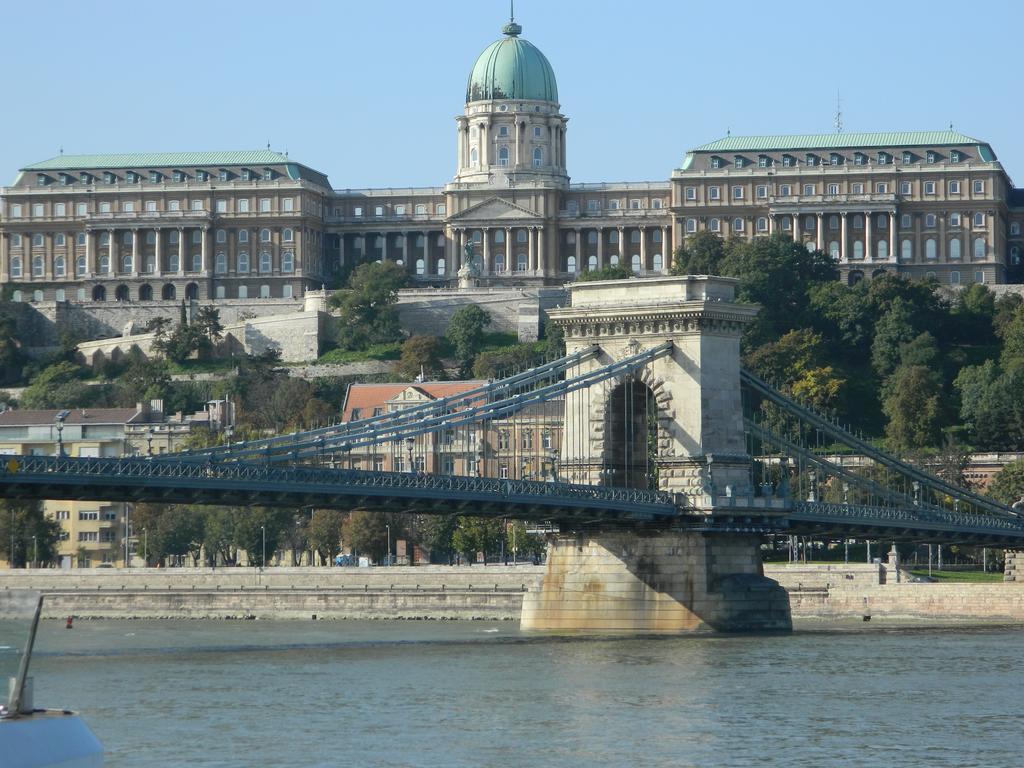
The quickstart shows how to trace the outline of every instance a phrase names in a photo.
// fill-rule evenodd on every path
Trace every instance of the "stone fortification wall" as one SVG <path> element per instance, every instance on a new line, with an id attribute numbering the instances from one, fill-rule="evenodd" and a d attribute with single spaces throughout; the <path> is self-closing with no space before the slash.
<path id="1" fill-rule="evenodd" d="M 461 308 L 470 304 L 478 305 L 491 315 L 490 331 L 514 333 L 523 341 L 537 340 L 545 317 L 545 310 L 566 302 L 566 292 L 561 288 L 523 289 L 492 289 L 474 288 L 465 290 L 447 289 L 432 290 L 418 289 L 402 291 L 399 296 L 398 309 L 402 327 L 414 333 L 434 335 L 443 335 L 452 316 Z"/>
<path id="2" fill-rule="evenodd" d="M 874 586 L 885 583 L 887 579 L 886 564 L 848 564 L 810 565 L 798 563 L 765 563 L 763 567 L 765 576 L 776 581 L 788 591 Z"/>
<path id="3" fill-rule="evenodd" d="M 907 583 L 891 584 L 833 589 L 818 591 L 790 591 L 791 610 L 794 619 L 857 619 L 865 617 L 904 620 L 1007 622 L 1024 622 L 1024 585 L 1001 583 L 988 584 L 968 583 Z"/>

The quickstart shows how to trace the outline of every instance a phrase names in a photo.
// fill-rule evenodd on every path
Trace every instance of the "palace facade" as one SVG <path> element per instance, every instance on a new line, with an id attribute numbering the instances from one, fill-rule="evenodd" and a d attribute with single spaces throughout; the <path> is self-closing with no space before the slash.
<path id="1" fill-rule="evenodd" d="M 12 185 L 0 191 L 0 278 L 5 298 L 22 301 L 129 302 L 299 297 L 308 289 L 332 283 L 345 266 L 383 258 L 403 265 L 418 284 L 444 286 L 464 282 L 507 287 L 565 283 L 584 271 L 622 263 L 641 276 L 667 273 L 673 251 L 690 235 L 704 231 L 748 239 L 780 232 L 833 255 L 850 283 L 888 271 L 954 285 L 1019 281 L 1024 200 L 987 143 L 953 131 L 729 137 L 692 149 L 665 182 L 571 184 L 567 164 L 567 117 L 562 114 L 554 71 L 544 54 L 521 36 L 522 28 L 511 20 L 471 67 L 462 115 L 456 118 L 456 174 L 445 186 L 401 189 L 334 189 L 324 174 L 269 149 L 256 151 L 60 156 L 23 167 Z"/>

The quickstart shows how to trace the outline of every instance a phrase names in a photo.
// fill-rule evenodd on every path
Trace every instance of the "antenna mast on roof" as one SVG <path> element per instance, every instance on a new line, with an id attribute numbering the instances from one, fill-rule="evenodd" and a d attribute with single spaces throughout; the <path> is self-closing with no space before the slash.
<path id="1" fill-rule="evenodd" d="M 514 0 L 510 0 L 510 23 L 514 23 Z"/>
<path id="2" fill-rule="evenodd" d="M 843 129 L 843 124 L 841 106 L 840 92 L 837 88 L 836 109 L 834 124 L 836 133 L 842 133 Z"/>

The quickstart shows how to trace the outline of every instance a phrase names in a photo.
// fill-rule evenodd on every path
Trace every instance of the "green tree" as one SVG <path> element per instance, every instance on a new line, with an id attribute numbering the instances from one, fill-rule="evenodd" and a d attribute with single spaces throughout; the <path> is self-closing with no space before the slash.
<path id="1" fill-rule="evenodd" d="M 720 275 L 722 262 L 726 255 L 727 245 L 717 234 L 708 231 L 704 231 L 687 237 L 683 244 L 676 249 L 671 269 L 672 275 Z"/>
<path id="2" fill-rule="evenodd" d="M 889 420 L 886 429 L 886 436 L 891 449 L 905 452 L 934 447 L 939 444 L 942 412 L 942 391 L 940 378 L 932 369 L 919 365 L 901 365 L 895 372 L 887 388 L 889 393 L 883 403 L 883 411 Z"/>
<path id="3" fill-rule="evenodd" d="M 260 507 L 251 507 L 242 510 L 235 518 L 234 533 L 234 543 L 236 547 L 246 550 L 249 565 L 265 566 L 263 559 L 264 545 L 268 562 L 278 548 L 286 528 L 293 523 L 290 511 L 285 509 Z"/>
<path id="4" fill-rule="evenodd" d="M 128 365 L 115 381 L 113 398 L 120 407 L 131 407 L 140 402 L 147 402 L 154 399 L 169 399 L 173 388 L 169 370 L 165 360 L 158 358 L 147 358 L 135 349 L 129 356 Z"/>
<path id="5" fill-rule="evenodd" d="M 235 522 L 245 511 L 237 508 L 216 506 L 206 508 L 204 512 L 203 529 L 203 548 L 207 564 L 216 566 L 218 559 L 225 565 L 234 565 L 238 561 L 235 531 Z"/>
<path id="6" fill-rule="evenodd" d="M 877 374 L 883 378 L 892 374 L 901 363 L 901 348 L 915 338 L 918 334 L 911 309 L 903 299 L 896 297 L 886 313 L 876 322 L 874 338 L 872 344 L 872 364 Z"/>
<path id="7" fill-rule="evenodd" d="M 21 407 L 30 409 L 74 408 L 92 406 L 101 390 L 90 387 L 85 381 L 88 371 L 83 367 L 67 361 L 62 361 L 49 366 L 33 378 L 21 396 Z"/>
<path id="8" fill-rule="evenodd" d="M 345 516 L 342 511 L 330 509 L 314 510 L 309 531 L 309 546 L 320 555 L 321 563 L 330 564 L 341 550 L 342 532 Z"/>
<path id="9" fill-rule="evenodd" d="M 57 559 L 57 551 L 61 528 L 58 522 L 44 515 L 41 501 L 0 500 L 0 553 L 14 568 L 23 567 L 38 556 L 37 564 L 45 564 L 53 562 Z"/>
<path id="10" fill-rule="evenodd" d="M 961 398 L 960 417 L 967 431 L 970 444 L 976 449 L 987 450 L 1019 450 L 1024 448 L 1024 365 L 1012 365 L 1006 371 L 995 361 L 989 360 L 980 365 L 963 367 L 954 380 L 954 385 Z"/>
<path id="11" fill-rule="evenodd" d="M 1007 505 L 1011 505 L 1024 498 L 1024 460 L 1018 460 L 1007 464 L 995 475 L 988 489 L 988 494 L 993 498 Z"/>
<path id="12" fill-rule="evenodd" d="M 394 305 L 397 301 L 399 289 L 405 286 L 408 278 L 404 269 L 390 261 L 363 264 L 357 267 L 349 278 L 347 290 L 337 292 L 330 297 L 328 305 L 338 311 L 336 335 L 340 346 L 345 349 L 364 349 L 372 344 L 397 341 L 402 336 L 397 312 Z"/>
<path id="13" fill-rule="evenodd" d="M 498 553 L 503 537 L 502 525 L 500 520 L 488 518 L 460 516 L 457 521 L 456 528 L 452 536 L 452 545 L 456 552 L 460 552 L 469 563 L 475 563 L 477 552 L 484 553 L 485 561 Z"/>
<path id="14" fill-rule="evenodd" d="M 549 359 L 552 359 L 564 356 L 566 352 L 564 336 L 564 332 L 562 328 L 552 323 L 547 323 L 544 327 L 544 356 Z"/>
<path id="15" fill-rule="evenodd" d="M 23 367 L 27 361 L 22 352 L 22 343 L 18 336 L 17 321 L 12 308 L 8 305 L 0 303 L 0 386 L 21 384 L 22 379 Z"/>
<path id="16" fill-rule="evenodd" d="M 445 336 L 454 349 L 463 377 L 470 370 L 474 358 L 482 348 L 484 330 L 491 321 L 490 314 L 475 304 L 469 304 L 456 311 L 450 320 L 446 329 Z"/>
<path id="17" fill-rule="evenodd" d="M 445 373 L 441 358 L 442 349 L 440 340 L 433 336 L 418 335 L 408 338 L 402 345 L 401 356 L 396 368 L 397 373 L 404 379 L 411 380 L 423 374 L 425 380 L 440 380 L 445 378 Z"/>
<path id="18" fill-rule="evenodd" d="M 589 270 L 578 273 L 577 278 L 578 282 L 628 279 L 636 277 L 630 268 L 621 264 L 607 265 L 601 269 Z"/>
<path id="19" fill-rule="evenodd" d="M 455 551 L 453 545 L 453 536 L 458 523 L 458 516 L 453 514 L 431 516 L 426 519 L 422 528 L 421 544 L 430 552 L 431 563 L 450 563 Z"/>
<path id="20" fill-rule="evenodd" d="M 531 344 L 518 344 L 508 347 L 479 353 L 473 362 L 472 369 L 472 376 L 481 379 L 489 379 L 498 378 L 515 370 L 522 370 L 539 362 L 539 357 Z"/>
<path id="21" fill-rule="evenodd" d="M 213 306 L 204 306 L 199 309 L 196 315 L 195 324 L 199 329 L 205 339 L 211 347 L 222 338 L 224 327 L 220 321 L 220 316 L 219 309 Z"/>
<path id="22" fill-rule="evenodd" d="M 168 557 L 190 557 L 194 564 L 198 564 L 204 537 L 204 524 L 206 511 L 200 507 L 172 504 L 136 504 L 131 514 L 133 528 L 140 536 L 144 528 L 146 532 L 146 556 L 149 561 L 165 562 Z"/>
<path id="23" fill-rule="evenodd" d="M 365 510 L 356 510 L 348 514 L 342 528 L 344 543 L 356 554 L 368 555 L 376 562 L 383 562 L 387 553 L 388 541 L 388 526 L 390 526 L 392 544 L 401 535 L 402 527 L 392 516 L 385 513 Z"/>
<path id="24" fill-rule="evenodd" d="M 746 357 L 745 363 L 754 373 L 819 411 L 827 411 L 833 408 L 845 384 L 845 380 L 837 374 L 832 366 L 822 364 L 826 357 L 825 343 L 821 335 L 807 329 L 789 331 L 777 341 L 759 346 Z"/>
<path id="25" fill-rule="evenodd" d="M 506 552 L 514 555 L 516 559 L 521 560 L 538 559 L 544 556 L 546 549 L 546 542 L 543 536 L 527 533 L 525 524 L 521 521 L 516 520 L 509 523 L 506 527 Z"/>

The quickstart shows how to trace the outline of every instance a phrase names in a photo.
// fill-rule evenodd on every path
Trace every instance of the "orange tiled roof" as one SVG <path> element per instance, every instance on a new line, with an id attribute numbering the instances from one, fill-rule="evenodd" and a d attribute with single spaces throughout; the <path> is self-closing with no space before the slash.
<path id="1" fill-rule="evenodd" d="M 487 381 L 479 380 L 467 381 L 384 384 L 353 384 L 349 386 L 344 405 L 342 419 L 346 422 L 353 420 L 353 411 L 358 410 L 358 419 L 372 416 L 375 408 L 385 408 L 387 402 L 394 399 L 407 389 L 412 388 L 424 394 L 430 399 L 439 399 L 459 394 L 484 385 Z"/>

